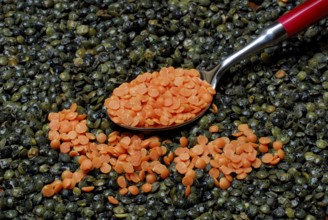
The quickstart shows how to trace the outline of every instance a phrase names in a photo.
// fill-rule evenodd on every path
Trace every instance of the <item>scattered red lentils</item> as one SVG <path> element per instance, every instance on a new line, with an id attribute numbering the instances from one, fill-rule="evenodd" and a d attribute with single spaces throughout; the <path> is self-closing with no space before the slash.
<path id="1" fill-rule="evenodd" d="M 78 158 L 77 160 L 80 165 L 79 169 L 75 171 L 64 170 L 60 178 L 42 188 L 42 194 L 46 197 L 50 197 L 64 189 L 73 189 L 91 170 L 98 169 L 105 174 L 115 170 L 118 174 L 117 183 L 120 188 L 118 193 L 123 195 L 127 194 L 136 195 L 141 192 L 147 193 L 152 191 L 152 184 L 158 180 L 167 178 L 170 174 L 169 165 L 174 162 L 176 172 L 183 175 L 182 184 L 186 187 L 185 196 L 190 196 L 191 188 L 196 178 L 196 169 L 205 169 L 208 165 L 212 166 L 207 173 L 214 179 L 214 184 L 222 189 L 227 189 L 233 180 L 233 175 L 238 179 L 244 179 L 254 169 L 260 167 L 262 163 L 269 165 L 275 165 L 285 158 L 282 141 L 277 140 L 273 142 L 267 137 L 257 137 L 247 124 L 238 125 L 238 132 L 231 135 L 235 138 L 221 137 L 211 140 L 202 134 L 196 138 L 197 144 L 190 146 L 187 138 L 182 136 L 179 140 L 180 147 L 176 148 L 173 152 L 162 145 L 163 142 L 170 143 L 167 139 L 162 142 L 158 136 L 145 137 L 139 134 L 113 132 L 108 135 L 101 133 L 96 136 L 88 132 L 85 119 L 86 115 L 75 114 L 78 106 L 72 103 L 72 106 L 57 113 L 50 113 L 48 117 L 50 129 L 48 135 L 51 147 L 62 152 Z M 96 186 L 85 186 L 80 189 L 84 192 L 92 192 Z M 108 200 L 113 205 L 120 203 L 115 197 L 109 195 Z M 213 125 L 209 127 L 210 132 L 218 132 L 218 125 Z M 258 155 L 264 153 L 263 157 Z"/>

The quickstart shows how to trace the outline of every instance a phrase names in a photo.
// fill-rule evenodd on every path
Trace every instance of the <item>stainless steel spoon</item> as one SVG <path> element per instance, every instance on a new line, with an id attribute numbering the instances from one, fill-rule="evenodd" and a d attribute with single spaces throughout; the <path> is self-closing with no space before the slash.
<path id="1" fill-rule="evenodd" d="M 210 71 L 201 71 L 201 78 L 209 82 L 214 89 L 216 88 L 222 76 L 234 65 L 249 57 L 249 56 L 257 53 L 265 48 L 267 48 L 277 44 L 282 41 L 298 33 L 318 21 L 328 16 L 328 0 L 309 0 L 298 6 L 281 17 L 267 28 L 262 31 L 262 33 L 251 42 L 243 48 L 229 56 Z M 157 127 L 134 127 L 120 124 L 118 125 L 130 130 L 145 131 L 161 131 L 175 129 L 191 123 L 198 119 L 207 111 L 210 105 L 202 111 L 194 118 L 183 123 L 174 125 Z"/>

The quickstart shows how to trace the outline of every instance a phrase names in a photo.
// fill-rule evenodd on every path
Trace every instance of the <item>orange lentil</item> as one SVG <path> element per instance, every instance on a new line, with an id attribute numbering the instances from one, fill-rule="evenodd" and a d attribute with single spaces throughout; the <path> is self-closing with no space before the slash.
<path id="1" fill-rule="evenodd" d="M 179 142 L 180 142 L 180 146 L 183 147 L 187 147 L 188 145 L 188 140 L 185 136 L 181 136 L 183 137 L 180 137 Z"/>
<path id="2" fill-rule="evenodd" d="M 268 145 L 266 144 L 260 144 L 258 149 L 260 149 L 258 150 L 262 153 L 265 153 L 269 151 Z"/>
<path id="3" fill-rule="evenodd" d="M 93 191 L 95 187 L 93 186 L 84 186 L 86 187 L 82 187 L 81 190 L 84 192 L 89 192 Z"/>
<path id="4" fill-rule="evenodd" d="M 120 204 L 119 203 L 119 202 L 116 198 L 112 196 L 108 196 L 107 198 L 109 202 L 110 203 L 114 205 Z"/>
<path id="5" fill-rule="evenodd" d="M 176 170 L 181 174 L 185 174 L 187 171 L 187 165 L 183 162 L 178 162 L 176 165 Z"/>
<path id="6" fill-rule="evenodd" d="M 100 170 L 101 172 L 106 174 L 110 172 L 112 169 L 111 165 L 105 162 L 104 161 L 100 167 Z"/>
<path id="7" fill-rule="evenodd" d="M 209 132 L 214 133 L 215 133 L 219 132 L 219 126 L 217 125 L 211 125 L 209 128 Z"/>
<path id="8" fill-rule="evenodd" d="M 182 161 L 186 161 L 189 160 L 190 156 L 189 153 L 183 153 L 179 155 L 179 157 Z"/>
<path id="9" fill-rule="evenodd" d="M 129 192 L 133 195 L 138 195 L 139 193 L 139 188 L 137 186 L 133 185 L 132 185 L 128 187 Z"/>
<path id="10" fill-rule="evenodd" d="M 226 177 L 221 177 L 219 181 L 219 185 L 221 189 L 227 189 L 230 185 L 231 184 Z"/>
<path id="11" fill-rule="evenodd" d="M 273 149 L 276 150 L 282 149 L 283 145 L 282 141 L 278 140 L 276 142 L 275 140 L 272 144 Z"/>
<path id="12" fill-rule="evenodd" d="M 284 151 L 282 149 L 278 149 L 276 155 L 278 155 L 278 156 L 281 160 L 284 159 L 285 155 Z"/>
<path id="13" fill-rule="evenodd" d="M 86 121 L 82 120 L 84 121 L 79 122 L 76 126 L 75 131 L 80 134 L 85 133 L 88 129 L 86 125 Z"/>
<path id="14" fill-rule="evenodd" d="M 61 175 L 61 177 L 62 179 L 71 178 L 73 177 L 73 173 L 72 172 L 68 170 L 64 170 Z"/>
<path id="15" fill-rule="evenodd" d="M 244 133 L 240 131 L 241 132 L 238 132 L 232 133 L 232 136 L 237 137 L 239 137 L 243 135 Z"/>
<path id="16" fill-rule="evenodd" d="M 262 162 L 259 158 L 256 158 L 254 162 L 253 161 L 252 165 L 254 168 L 259 168 L 261 166 Z"/>
<path id="17" fill-rule="evenodd" d="M 144 183 L 141 187 L 141 190 L 146 193 L 151 192 L 152 188 L 152 184 L 148 183 Z"/>
<path id="18" fill-rule="evenodd" d="M 212 103 L 210 110 L 212 113 L 218 113 L 218 108 L 216 104 L 214 103 Z"/>
<path id="19" fill-rule="evenodd" d="M 78 183 L 84 178 L 86 174 L 79 170 L 77 171 L 75 171 L 72 176 L 72 179 L 77 183 Z"/>
<path id="20" fill-rule="evenodd" d="M 107 109 L 108 115 L 117 123 L 137 127 L 148 127 L 169 126 L 182 123 L 193 118 L 212 102 L 215 91 L 206 81 L 200 80 L 200 74 L 194 74 L 198 71 L 194 69 L 189 70 L 185 69 L 169 67 L 164 67 L 159 72 L 147 73 L 141 74 L 129 83 L 124 83 L 113 90 L 112 96 L 106 99 L 104 104 Z M 140 97 L 145 100 L 140 102 Z"/>
<path id="21" fill-rule="evenodd" d="M 270 143 L 271 143 L 271 139 L 267 137 L 260 137 L 259 139 L 259 143 L 262 144 L 266 145 Z"/>
<path id="22" fill-rule="evenodd" d="M 68 142 L 64 142 L 60 144 L 60 151 L 63 153 L 68 153 L 71 149 L 71 144 Z"/>
<path id="23" fill-rule="evenodd" d="M 63 188 L 62 181 L 60 180 L 56 180 L 50 184 L 53 188 L 54 192 L 55 193 L 59 193 L 62 189 Z"/>
<path id="24" fill-rule="evenodd" d="M 75 185 L 72 179 L 73 178 L 67 178 L 63 179 L 63 180 L 62 184 L 64 189 L 72 189 L 74 186 Z"/>
<path id="25" fill-rule="evenodd" d="M 285 75 L 286 77 L 286 73 L 285 70 L 281 70 L 283 69 L 279 70 L 275 73 L 275 77 L 279 79 L 284 77 Z M 280 0 L 285 3 L 288 1 L 286 0 Z"/>
<path id="26" fill-rule="evenodd" d="M 122 188 L 119 190 L 119 194 L 124 195 L 128 193 L 129 192 L 128 188 Z"/>
<path id="27" fill-rule="evenodd" d="M 254 143 L 257 141 L 257 136 L 254 134 L 248 134 L 250 135 L 246 136 L 246 141 Z"/>
<path id="28" fill-rule="evenodd" d="M 203 135 L 199 135 L 197 138 L 197 140 L 198 144 L 202 145 L 206 145 L 208 142 L 208 138 L 207 137 Z"/>
<path id="29" fill-rule="evenodd" d="M 46 197 L 50 197 L 54 195 L 55 193 L 55 191 L 52 185 L 50 184 L 46 185 L 42 188 L 42 194 Z"/>
<path id="30" fill-rule="evenodd" d="M 238 130 L 244 132 L 242 131 L 249 130 L 249 128 L 248 124 L 239 124 L 237 127 Z"/>
<path id="31" fill-rule="evenodd" d="M 267 153 L 263 155 L 261 159 L 263 163 L 271 163 L 272 159 L 273 161 L 273 155 L 271 153 Z"/>
<path id="32" fill-rule="evenodd" d="M 206 167 L 206 163 L 204 159 L 199 157 L 196 161 L 195 163 L 195 167 L 199 169 L 204 169 Z"/>
<path id="33" fill-rule="evenodd" d="M 211 168 L 209 171 L 209 175 L 213 178 L 215 178 L 215 179 L 219 177 L 220 173 L 219 169 L 215 168 Z"/>
<path id="34" fill-rule="evenodd" d="M 177 155 L 178 156 L 184 153 L 189 153 L 189 149 L 187 148 L 182 147 L 178 147 L 174 152 L 176 156 Z"/>
<path id="35" fill-rule="evenodd" d="M 270 163 L 271 165 L 275 165 L 279 163 L 280 162 L 280 158 L 278 157 L 274 157 Z"/>
<path id="36" fill-rule="evenodd" d="M 94 168 L 100 168 L 102 166 L 102 162 L 100 158 L 101 157 L 95 157 L 93 158 L 92 159 L 92 163 Z"/>
<path id="37" fill-rule="evenodd" d="M 170 174 L 170 172 L 168 168 L 164 166 L 160 174 L 160 176 L 162 179 L 166 179 Z"/>
<path id="38" fill-rule="evenodd" d="M 118 186 L 122 188 L 126 188 L 127 187 L 127 183 L 124 176 L 119 176 L 117 179 Z"/>
<path id="39" fill-rule="evenodd" d="M 89 159 L 85 159 L 85 161 L 84 159 L 80 165 L 81 170 L 87 171 L 92 170 L 93 166 L 93 164 L 91 160 Z"/>
<path id="40" fill-rule="evenodd" d="M 194 180 L 194 178 L 188 175 L 185 175 L 182 179 L 182 184 L 185 186 L 192 185 Z"/>
<path id="41" fill-rule="evenodd" d="M 245 172 L 241 172 L 243 173 L 237 174 L 236 178 L 239 179 L 245 179 L 247 175 Z"/>
<path id="42" fill-rule="evenodd" d="M 146 182 L 151 184 L 155 182 L 157 178 L 156 179 L 156 175 L 152 174 L 147 174 L 146 177 Z"/>
<path id="43" fill-rule="evenodd" d="M 59 149 L 60 149 L 61 144 L 59 139 L 54 139 L 52 140 L 51 140 L 50 144 L 51 148 L 56 150 Z"/>
<path id="44" fill-rule="evenodd" d="M 204 150 L 203 146 L 202 146 L 198 144 L 197 144 L 192 148 L 191 149 L 192 153 L 193 152 L 197 155 L 202 155 L 204 151 Z"/>

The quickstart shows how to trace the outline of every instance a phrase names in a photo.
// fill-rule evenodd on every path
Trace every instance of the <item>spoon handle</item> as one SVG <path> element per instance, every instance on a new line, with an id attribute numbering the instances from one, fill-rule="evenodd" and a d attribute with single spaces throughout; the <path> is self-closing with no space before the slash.
<path id="1" fill-rule="evenodd" d="M 240 62 L 250 56 L 257 53 L 265 48 L 273 46 L 286 39 L 296 34 L 318 21 L 328 16 L 328 0 L 308 0 L 308 1 L 298 6 L 287 13 L 281 17 L 276 21 L 268 27 L 263 30 L 262 33 L 251 42 L 241 49 L 235 52 L 231 55 L 227 57 L 218 65 L 209 71 L 203 71 L 203 78 L 215 89 L 219 81 L 222 76 L 229 68 L 235 64 Z"/>
<path id="2" fill-rule="evenodd" d="M 278 20 L 283 26 L 286 31 L 288 35 L 288 37 L 290 37 L 296 34 L 318 21 L 328 16 L 328 0 L 309 0 L 304 3 L 298 6 L 289 12 L 280 17 Z"/>

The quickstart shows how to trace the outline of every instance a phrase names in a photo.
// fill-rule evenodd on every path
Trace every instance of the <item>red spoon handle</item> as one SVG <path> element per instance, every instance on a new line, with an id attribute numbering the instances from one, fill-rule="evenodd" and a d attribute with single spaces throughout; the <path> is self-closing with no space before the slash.
<path id="1" fill-rule="evenodd" d="M 282 24 L 288 35 L 288 37 L 290 37 L 296 34 L 318 21 L 328 16 L 328 0 L 309 0 L 304 3 L 298 6 L 278 19 L 278 21 Z"/>

